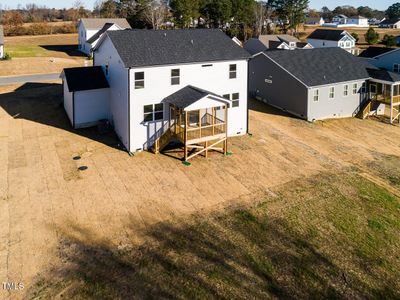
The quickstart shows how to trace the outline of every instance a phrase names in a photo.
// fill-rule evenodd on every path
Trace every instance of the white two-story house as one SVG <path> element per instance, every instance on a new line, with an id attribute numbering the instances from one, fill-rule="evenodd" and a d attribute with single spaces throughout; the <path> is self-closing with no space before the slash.
<path id="1" fill-rule="evenodd" d="M 120 18 L 116 18 L 112 19 L 108 18 L 84 18 L 79 20 L 78 27 L 78 46 L 80 51 L 88 55 L 92 52 L 91 51 L 96 45 L 101 36 L 105 31 L 112 30 L 122 30 L 131 28 L 129 24 L 126 19 Z"/>
<path id="2" fill-rule="evenodd" d="M 317 29 L 308 36 L 307 41 L 310 44 L 315 48 L 327 48 L 338 47 L 343 49 L 355 55 L 359 55 L 359 50 L 356 46 L 356 39 L 350 34 L 344 30 L 322 29 Z"/>
<path id="3" fill-rule="evenodd" d="M 220 30 L 208 29 L 180 30 L 137 30 L 109 31 L 102 37 L 94 51 L 94 67 L 102 66 L 109 85 L 105 90 L 108 95 L 109 119 L 121 141 L 130 153 L 153 148 L 158 152 L 172 139 L 176 139 L 184 145 L 184 159 L 187 160 L 197 153 L 206 152 L 210 150 L 221 150 L 226 153 L 227 137 L 246 134 L 248 126 L 247 91 L 248 64 L 249 54 Z M 94 120 L 82 120 L 83 123 L 90 123 Z"/>

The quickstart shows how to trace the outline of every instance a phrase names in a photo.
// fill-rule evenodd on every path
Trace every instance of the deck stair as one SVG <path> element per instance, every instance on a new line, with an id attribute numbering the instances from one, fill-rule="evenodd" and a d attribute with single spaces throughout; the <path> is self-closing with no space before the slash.
<path id="1" fill-rule="evenodd" d="M 168 128 L 160 137 L 156 139 L 152 149 L 155 154 L 159 154 L 165 147 L 169 145 L 173 138 L 176 136 L 172 129 L 173 128 Z"/>
<path id="2" fill-rule="evenodd" d="M 366 119 L 369 115 L 371 111 L 374 104 L 374 101 L 370 99 L 371 100 L 366 101 L 362 107 L 362 108 L 359 112 L 357 116 L 358 118 L 362 119 Z"/>

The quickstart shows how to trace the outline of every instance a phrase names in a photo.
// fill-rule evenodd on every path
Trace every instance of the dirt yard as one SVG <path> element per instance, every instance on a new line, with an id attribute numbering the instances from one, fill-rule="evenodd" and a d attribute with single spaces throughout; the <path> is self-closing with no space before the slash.
<path id="1" fill-rule="evenodd" d="M 6 76 L 30 74 L 51 73 L 61 72 L 64 67 L 73 67 L 84 66 L 85 60 L 84 55 L 77 50 L 77 46 L 78 38 L 77 34 L 58 34 L 56 35 L 31 36 L 5 37 L 5 52 L 10 53 L 12 60 L 8 61 L 0 61 L 0 76 Z M 91 64 L 91 62 L 86 63 Z"/>
<path id="2" fill-rule="evenodd" d="M 22 282 L 26 288 L 20 291 L 2 292 L 1 298 L 102 298 L 107 296 L 111 299 L 152 296 L 156 298 L 206 298 L 215 297 L 242 298 L 252 294 L 258 297 L 330 297 L 391 296 L 391 290 L 369 290 L 372 277 L 372 286 L 384 282 L 393 289 L 400 286 L 394 275 L 400 266 L 398 251 L 400 225 L 391 225 L 399 216 L 400 179 L 398 175 L 400 151 L 400 128 L 371 120 L 348 119 L 327 121 L 313 124 L 291 117 L 257 102 L 250 101 L 250 135 L 231 139 L 229 145 L 232 156 L 210 155 L 208 159 L 197 157 L 189 167 L 165 155 L 156 156 L 146 152 L 130 157 L 121 148 L 114 135 L 102 136 L 94 129 L 76 131 L 71 129 L 62 106 L 60 83 L 45 83 L 0 88 L 0 267 L 0 279 L 4 282 Z M 361 242 L 357 240 L 369 224 L 384 231 L 375 242 L 375 232 L 365 231 L 371 236 Z M 228 207 L 258 207 L 264 211 L 235 210 L 234 217 L 224 215 Z M 383 224 L 366 214 L 379 211 L 386 218 Z M 380 263 L 376 257 L 383 253 L 386 260 Z M 346 244 L 349 236 L 357 242 Z M 83 172 L 77 169 L 83 166 L 88 167 Z M 310 246 L 314 238 L 319 242 Z M 253 241 L 259 248 L 251 248 Z"/>

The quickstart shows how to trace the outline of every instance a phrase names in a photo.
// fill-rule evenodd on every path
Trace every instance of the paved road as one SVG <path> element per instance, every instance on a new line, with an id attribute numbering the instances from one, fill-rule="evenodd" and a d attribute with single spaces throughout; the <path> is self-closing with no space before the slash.
<path id="1" fill-rule="evenodd" d="M 42 74 L 32 75 L 12 76 L 6 76 L 0 77 L 0 86 L 8 85 L 13 84 L 24 83 L 31 82 L 35 82 L 50 81 L 59 79 L 60 75 L 60 73 L 52 73 L 48 74 Z"/>

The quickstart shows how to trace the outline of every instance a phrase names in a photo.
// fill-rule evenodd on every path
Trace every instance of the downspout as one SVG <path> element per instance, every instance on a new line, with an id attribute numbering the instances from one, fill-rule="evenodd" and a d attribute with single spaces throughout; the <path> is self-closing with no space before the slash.
<path id="1" fill-rule="evenodd" d="M 250 70 L 249 65 L 250 59 L 247 59 L 247 102 L 246 119 L 246 124 L 247 122 L 246 129 L 246 133 L 249 134 L 249 101 L 249 90 L 250 74 Z"/>
<path id="2" fill-rule="evenodd" d="M 127 127 L 128 133 L 128 154 L 131 155 L 132 155 L 131 148 L 131 135 L 130 131 L 131 126 L 130 117 L 130 99 L 131 101 L 130 92 L 130 85 L 131 81 L 130 78 L 130 74 L 131 68 L 128 68 L 128 104 L 128 111 L 127 109 L 128 117 L 128 125 L 127 123 L 128 129 Z"/>
<path id="3" fill-rule="evenodd" d="M 75 91 L 73 91 L 72 94 L 72 125 L 75 130 Z"/>

